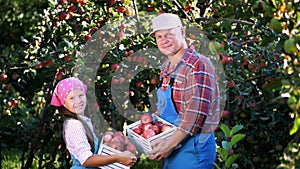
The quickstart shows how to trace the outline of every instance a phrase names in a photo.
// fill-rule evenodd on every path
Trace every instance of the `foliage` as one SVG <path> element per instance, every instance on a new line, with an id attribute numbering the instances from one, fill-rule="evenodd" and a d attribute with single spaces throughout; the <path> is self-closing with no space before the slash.
<path id="1" fill-rule="evenodd" d="M 243 128 L 243 126 L 242 125 L 238 125 L 234 126 L 231 130 L 226 124 L 220 124 L 220 128 L 224 134 L 225 138 L 226 139 L 222 141 L 222 147 L 217 147 L 217 151 L 220 157 L 220 160 L 225 162 L 225 166 L 221 168 L 230 168 L 230 166 L 236 166 L 235 168 L 239 168 L 237 166 L 238 165 L 234 163 L 239 156 L 239 154 L 235 154 L 234 151 L 234 147 L 236 147 L 238 142 L 239 142 L 244 139 L 244 137 L 247 135 L 243 134 L 236 134 L 237 132 Z M 220 169 L 220 168 L 216 163 L 215 165 L 216 167 Z"/>
<path id="2" fill-rule="evenodd" d="M 113 23 L 122 17 L 129 16 L 135 18 L 148 12 L 158 13 L 162 11 L 176 13 L 188 23 L 195 23 L 214 44 L 221 44 L 216 48 L 218 58 L 222 61 L 227 79 L 227 98 L 225 108 L 230 114 L 222 117 L 221 128 L 232 128 L 238 124 L 243 124 L 243 129 L 239 130 L 246 136 L 234 148 L 239 157 L 233 162 L 241 168 L 275 168 L 279 166 L 287 168 L 299 167 L 299 114 L 300 110 L 299 65 L 299 13 L 300 3 L 276 0 L 268 1 L 251 0 L 247 1 L 185 1 L 181 0 L 163 1 L 97 0 L 93 1 L 81 0 L 67 0 L 39 1 L 19 1 L 11 0 L 1 2 L 3 7 L 1 11 L 1 30 L 3 30 L 1 46 L 0 88 L 1 108 L 0 129 L 1 145 L 5 148 L 16 146 L 23 151 L 21 157 L 23 168 L 31 168 L 33 163 L 40 167 L 57 168 L 68 167 L 70 159 L 66 152 L 61 135 L 61 118 L 49 104 L 51 94 L 57 81 L 75 73 L 80 74 L 86 83 L 95 84 L 100 111 L 111 126 L 118 130 L 122 129 L 124 121 L 129 123 L 133 121 L 124 118 L 117 110 L 118 103 L 113 102 L 112 93 L 121 91 L 122 84 L 112 85 L 115 81 L 112 75 L 116 70 L 111 69 L 113 64 L 119 64 L 121 70 L 123 62 L 128 61 L 128 57 L 138 64 L 146 64 L 137 56 L 141 50 L 155 46 L 154 39 L 144 34 L 132 35 L 131 28 L 111 28 L 117 32 L 112 37 L 118 35 L 123 37 L 117 43 L 116 47 L 107 52 L 101 63 L 95 79 L 90 79 L 80 73 L 80 67 L 84 59 L 81 54 L 83 48 L 97 31 L 109 23 Z M 157 82 L 150 79 L 157 78 L 158 70 L 154 69 L 148 69 L 127 79 L 123 83 L 130 83 L 129 89 L 134 94 L 129 98 L 137 110 L 146 112 L 154 110 L 149 103 L 152 98 L 150 94 L 157 86 Z M 228 131 L 216 130 L 217 144 L 225 148 L 222 143 L 227 136 L 222 135 Z M 216 162 L 219 167 L 230 167 L 220 160 Z M 187 34 L 188 39 L 199 35 Z M 219 150 L 218 157 L 225 155 Z M 125 35 L 117 34 L 123 31 Z"/>

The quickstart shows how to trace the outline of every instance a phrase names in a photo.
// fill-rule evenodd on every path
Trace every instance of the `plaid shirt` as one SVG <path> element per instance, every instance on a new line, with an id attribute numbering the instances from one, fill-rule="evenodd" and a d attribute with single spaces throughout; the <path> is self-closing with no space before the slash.
<path id="1" fill-rule="evenodd" d="M 181 64 L 183 64 L 179 69 L 176 74 L 173 86 L 173 100 L 175 104 L 176 109 L 179 114 L 181 118 L 181 122 L 178 128 L 183 131 L 191 135 L 201 132 L 208 133 L 214 131 L 218 125 L 220 117 L 219 118 L 220 112 L 220 102 L 219 91 L 215 69 L 210 60 L 206 57 L 197 53 L 193 47 L 189 47 L 179 63 L 172 68 L 174 69 L 169 69 L 169 61 L 165 62 L 160 68 L 161 72 L 160 77 L 162 80 L 162 87 L 167 86 L 173 73 L 175 72 L 177 67 Z"/>

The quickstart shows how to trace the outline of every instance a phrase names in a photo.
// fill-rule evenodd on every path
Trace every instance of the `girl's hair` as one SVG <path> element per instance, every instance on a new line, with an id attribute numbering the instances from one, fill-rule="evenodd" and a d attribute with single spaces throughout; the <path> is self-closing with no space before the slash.
<path id="1" fill-rule="evenodd" d="M 83 124 L 83 128 L 84 127 L 87 134 L 88 141 L 91 146 L 91 151 L 94 152 L 94 139 L 93 134 L 91 130 L 83 119 L 79 118 L 78 118 L 77 114 L 70 111 L 66 108 L 63 106 L 59 106 L 61 107 L 57 107 L 57 109 L 61 115 L 65 118 L 70 118 L 78 120 Z"/>

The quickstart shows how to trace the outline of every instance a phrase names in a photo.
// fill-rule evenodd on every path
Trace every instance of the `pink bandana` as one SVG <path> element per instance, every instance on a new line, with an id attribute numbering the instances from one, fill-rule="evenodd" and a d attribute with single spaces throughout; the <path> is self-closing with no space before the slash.
<path id="1" fill-rule="evenodd" d="M 86 92 L 87 88 L 85 84 L 84 84 L 78 79 L 74 77 L 70 77 L 62 80 L 58 83 L 53 93 L 52 99 L 51 101 L 51 105 L 56 106 L 64 106 L 64 102 L 66 97 L 69 92 L 75 89 L 80 89 Z"/>

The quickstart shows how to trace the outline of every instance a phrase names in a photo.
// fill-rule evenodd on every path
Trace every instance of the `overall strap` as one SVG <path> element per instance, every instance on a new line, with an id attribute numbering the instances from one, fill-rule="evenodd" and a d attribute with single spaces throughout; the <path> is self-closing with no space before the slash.
<path id="1" fill-rule="evenodd" d="M 87 134 L 88 141 L 91 146 L 91 150 L 94 154 L 95 149 L 94 144 L 94 138 L 93 134 L 91 130 L 83 119 L 79 118 L 77 119 L 82 123 L 85 130 Z"/>

